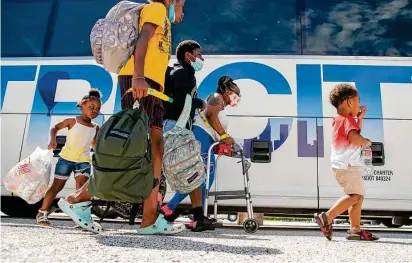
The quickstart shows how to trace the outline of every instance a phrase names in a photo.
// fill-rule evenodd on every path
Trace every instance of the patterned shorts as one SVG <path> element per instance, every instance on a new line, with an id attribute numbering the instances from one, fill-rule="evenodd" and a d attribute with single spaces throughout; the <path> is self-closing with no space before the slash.
<path id="1" fill-rule="evenodd" d="M 148 116 L 149 120 L 149 125 L 150 129 L 163 129 L 163 119 L 165 111 L 163 105 L 162 100 L 156 97 L 152 96 L 148 96 L 143 98 L 139 102 L 139 106 L 140 104 Z M 132 85 L 132 76 L 128 75 L 118 75 L 118 81 L 121 93 L 122 98 L 121 103 L 122 109 L 128 108 L 133 106 L 134 102 L 132 93 L 129 93 L 124 96 L 126 92 Z M 158 91 L 162 91 L 162 87 L 156 82 L 150 79 L 146 78 L 146 82 L 148 83 L 150 87 Z"/>

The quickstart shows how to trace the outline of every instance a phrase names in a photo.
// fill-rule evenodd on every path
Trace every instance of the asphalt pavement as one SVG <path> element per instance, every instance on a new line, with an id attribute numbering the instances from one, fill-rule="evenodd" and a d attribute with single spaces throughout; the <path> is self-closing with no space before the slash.
<path id="1" fill-rule="evenodd" d="M 412 262 L 412 232 L 410 228 L 401 229 L 396 231 L 375 231 L 380 237 L 380 241 L 370 242 L 346 241 L 344 228 L 335 232 L 333 241 L 329 241 L 324 238 L 319 230 L 308 228 L 295 228 L 290 223 L 283 227 L 267 230 L 263 228 L 254 234 L 248 234 L 241 228 L 225 228 L 203 233 L 194 233 L 187 231 L 175 236 L 139 236 L 135 234 L 135 229 L 139 226 L 131 226 L 121 223 L 102 223 L 106 230 L 102 235 L 91 234 L 75 227 L 73 222 L 66 220 L 52 220 L 52 228 L 38 227 L 33 219 L 20 219 L 4 217 L 1 220 L 1 262 L 161 262 L 320 262 Z"/>

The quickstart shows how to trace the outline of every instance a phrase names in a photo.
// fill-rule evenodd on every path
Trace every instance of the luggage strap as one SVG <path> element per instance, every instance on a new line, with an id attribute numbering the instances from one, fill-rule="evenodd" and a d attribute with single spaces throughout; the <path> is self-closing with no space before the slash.
<path id="1" fill-rule="evenodd" d="M 139 166 L 128 168 L 123 169 L 111 168 L 105 168 L 98 166 L 95 164 L 93 164 L 93 167 L 97 170 L 103 172 L 123 172 L 132 171 L 136 170 L 141 169 L 141 166 Z"/>

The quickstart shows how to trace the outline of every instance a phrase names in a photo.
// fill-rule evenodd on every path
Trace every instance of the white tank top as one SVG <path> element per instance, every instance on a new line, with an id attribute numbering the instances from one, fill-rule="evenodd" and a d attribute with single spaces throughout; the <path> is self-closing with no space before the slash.
<path id="1" fill-rule="evenodd" d="M 205 115 L 205 111 L 201 112 L 198 112 L 198 113 L 195 118 L 195 122 L 194 125 L 199 127 L 206 131 L 215 141 L 220 141 L 220 136 L 211 126 L 207 120 L 206 116 Z M 228 124 L 229 124 L 229 120 L 226 114 L 226 110 L 224 108 L 223 110 L 219 112 L 218 116 L 217 116 L 221 124 L 223 129 L 227 132 Z"/>
<path id="2" fill-rule="evenodd" d="M 60 155 L 63 159 L 74 162 L 90 162 L 90 154 L 91 144 L 96 134 L 96 129 L 97 125 L 93 122 L 94 127 L 88 127 L 77 122 L 77 118 L 75 118 L 76 122 L 74 126 L 69 130 L 66 139 L 66 144 L 62 149 Z"/>

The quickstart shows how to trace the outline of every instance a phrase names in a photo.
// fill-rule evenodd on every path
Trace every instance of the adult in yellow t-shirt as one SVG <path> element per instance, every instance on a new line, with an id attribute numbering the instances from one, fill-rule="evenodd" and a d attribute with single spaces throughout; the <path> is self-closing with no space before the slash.
<path id="1" fill-rule="evenodd" d="M 150 88 L 163 92 L 164 88 L 165 74 L 171 55 L 171 22 L 180 22 L 182 17 L 182 12 L 175 13 L 175 3 L 178 7 L 176 10 L 182 10 L 183 0 L 164 0 L 154 1 L 152 0 L 141 10 L 138 27 L 140 32 L 136 45 L 134 56 L 131 57 L 125 66 L 119 73 L 118 79 L 122 97 L 131 86 L 133 89 L 133 94 L 127 94 L 122 100 L 122 108 L 132 106 L 135 99 L 139 99 L 140 106 L 147 114 L 149 118 L 149 122 L 153 164 L 153 172 L 155 178 L 160 179 L 163 153 L 163 121 L 164 111 L 163 102 L 159 98 L 152 96 L 147 96 L 147 89 Z M 171 234 L 181 232 L 186 228 L 182 225 L 174 225 L 166 221 L 161 214 L 156 221 L 157 209 L 158 192 L 159 187 L 156 187 L 152 192 L 149 198 L 144 202 L 143 219 L 138 232 L 140 234 Z"/>
<path id="2" fill-rule="evenodd" d="M 171 53 L 171 22 L 177 23 L 181 22 L 183 17 L 182 12 L 184 0 L 151 0 L 141 11 L 138 27 L 140 31 L 134 54 L 125 66 L 119 73 L 118 80 L 122 95 L 132 86 L 134 95 L 128 93 L 122 101 L 122 108 L 131 107 L 135 99 L 139 99 L 140 107 L 147 113 L 149 120 L 153 168 L 154 178 L 160 179 L 163 153 L 163 140 L 162 127 L 164 111 L 162 102 L 159 98 L 152 96 L 147 96 L 147 89 L 151 88 L 163 92 L 165 74 L 169 61 Z M 153 234 L 174 234 L 185 230 L 184 224 L 173 224 L 168 222 L 162 214 L 157 218 L 157 202 L 159 189 L 157 185 L 153 190 L 150 196 L 144 201 L 143 219 L 137 233 L 142 235 Z M 88 206 L 93 195 L 87 192 L 88 183 L 73 194 L 59 201 L 59 206 L 67 212 L 77 223 L 80 218 L 83 223 L 79 225 L 87 230 L 93 229 L 97 232 L 102 228 L 91 219 L 91 210 L 82 210 L 82 205 Z"/>
<path id="3" fill-rule="evenodd" d="M 139 30 L 141 33 L 144 23 L 150 23 L 157 26 L 153 35 L 148 41 L 146 55 L 144 61 L 144 77 L 148 78 L 154 81 L 163 88 L 164 86 L 165 72 L 170 60 L 171 52 L 171 23 L 166 17 L 166 7 L 161 3 L 153 3 L 145 6 L 141 11 L 139 23 Z M 120 70 L 119 75 L 124 75 L 133 76 L 134 72 L 134 56 L 132 56 L 124 67 Z"/>

